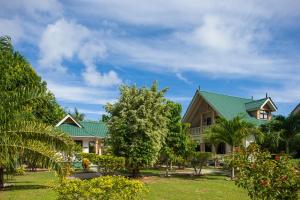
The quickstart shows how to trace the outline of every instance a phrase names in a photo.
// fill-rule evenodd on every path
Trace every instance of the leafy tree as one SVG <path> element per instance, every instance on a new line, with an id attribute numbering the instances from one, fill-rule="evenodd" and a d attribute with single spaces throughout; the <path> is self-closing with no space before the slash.
<path id="1" fill-rule="evenodd" d="M 75 120 L 79 121 L 83 121 L 85 117 L 85 114 L 84 113 L 80 113 L 76 107 L 75 106 L 74 111 L 75 112 L 71 113 L 71 115 Z"/>
<path id="2" fill-rule="evenodd" d="M 103 114 L 101 120 L 103 122 L 108 122 L 110 118 L 110 116 L 105 114 Z"/>
<path id="3" fill-rule="evenodd" d="M 54 124 L 60 120 L 65 114 L 64 110 L 58 105 L 53 94 L 47 90 L 46 82 L 42 81 L 40 77 L 36 73 L 26 59 L 19 53 L 15 51 L 8 36 L 1 36 L 0 41 L 0 91 L 13 91 L 17 89 L 22 86 L 27 88 L 30 87 L 34 88 L 38 88 L 40 92 L 44 93 L 46 100 L 42 104 L 39 102 L 32 102 L 27 108 L 25 117 L 28 119 L 32 119 L 34 118 L 48 124 Z"/>
<path id="4" fill-rule="evenodd" d="M 28 106 L 33 104 L 31 103 L 42 103 L 47 100 L 48 96 L 39 88 L 29 88 L 21 87 L 12 91 L 1 91 L 0 94 L 0 171 L 0 188 L 3 188 L 4 179 L 3 178 L 4 170 L 11 171 L 18 165 L 24 162 L 29 163 L 33 162 L 37 163 L 42 167 L 51 167 L 61 173 L 63 173 L 65 167 L 63 163 L 68 156 L 70 156 L 74 144 L 70 137 L 54 128 L 38 121 L 29 119 L 25 117 Z"/>
<path id="5" fill-rule="evenodd" d="M 189 152 L 192 147 L 189 130 L 189 126 L 190 125 L 181 123 L 181 116 L 182 108 L 180 104 L 171 101 L 167 101 L 167 105 L 169 112 L 169 114 L 168 119 L 169 117 L 168 126 L 168 132 L 163 146 L 161 150 L 161 158 L 163 162 L 167 165 L 166 170 L 166 174 L 168 177 L 168 173 L 169 169 L 172 170 L 172 164 L 181 158 L 186 159 Z"/>
<path id="6" fill-rule="evenodd" d="M 252 124 L 248 122 L 243 120 L 240 116 L 237 116 L 230 120 L 226 120 L 225 118 L 220 117 L 214 125 L 207 129 L 205 133 L 207 138 L 212 138 L 216 141 L 223 142 L 229 144 L 231 147 L 231 152 L 233 155 L 234 151 L 234 148 L 237 147 L 242 146 L 243 142 L 243 140 L 249 136 L 254 135 L 260 136 L 258 129 Z M 231 167 L 231 178 L 233 179 L 235 175 L 234 174 L 234 167 Z"/>
<path id="7" fill-rule="evenodd" d="M 120 92 L 121 94 L 119 99 L 115 104 L 106 104 L 106 110 L 110 115 L 110 119 L 108 122 L 108 126 L 113 153 L 118 156 L 124 157 L 126 160 L 126 165 L 129 170 L 131 170 L 134 176 L 138 175 L 141 167 L 153 164 L 157 158 L 168 130 L 167 126 L 168 124 L 168 109 L 164 95 L 167 90 L 168 89 L 158 90 L 158 84 L 155 82 L 149 89 L 145 87 L 139 88 L 135 86 L 130 87 L 124 85 L 120 87 Z"/>
<path id="8" fill-rule="evenodd" d="M 282 140 L 284 141 L 285 145 L 285 150 L 288 155 L 290 152 L 290 145 L 293 139 L 294 140 L 296 136 L 296 135 L 300 133 L 300 115 L 290 115 L 287 117 L 280 115 L 276 117 L 272 123 L 272 130 L 275 132 L 279 133 Z"/>

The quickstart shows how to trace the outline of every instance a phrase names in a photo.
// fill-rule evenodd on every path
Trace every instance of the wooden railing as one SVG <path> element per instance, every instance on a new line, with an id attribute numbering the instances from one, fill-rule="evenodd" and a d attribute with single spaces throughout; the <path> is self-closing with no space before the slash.
<path id="1" fill-rule="evenodd" d="M 196 127 L 190 128 L 190 130 L 191 136 L 193 140 L 198 140 L 198 141 L 202 140 L 202 135 L 205 129 L 209 127 L 209 125 L 206 125 L 201 128 L 202 127 Z"/>

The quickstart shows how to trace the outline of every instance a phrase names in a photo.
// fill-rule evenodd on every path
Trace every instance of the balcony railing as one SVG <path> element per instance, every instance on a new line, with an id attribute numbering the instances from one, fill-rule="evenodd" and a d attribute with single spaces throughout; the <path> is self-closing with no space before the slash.
<path id="1" fill-rule="evenodd" d="M 202 135 L 205 129 L 209 127 L 209 125 L 205 125 L 201 128 L 202 127 L 196 127 L 190 128 L 190 130 L 191 136 L 193 140 L 200 140 L 202 139 Z"/>

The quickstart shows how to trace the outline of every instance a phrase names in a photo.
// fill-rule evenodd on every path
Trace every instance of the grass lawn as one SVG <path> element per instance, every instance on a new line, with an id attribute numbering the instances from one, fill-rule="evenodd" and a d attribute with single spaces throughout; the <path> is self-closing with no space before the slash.
<path id="1" fill-rule="evenodd" d="M 164 173 L 154 170 L 142 171 L 148 175 L 154 175 L 152 176 L 148 176 L 143 179 L 149 191 L 149 193 L 145 195 L 145 199 L 154 200 L 181 200 L 212 199 L 233 200 L 231 199 L 245 200 L 249 199 L 245 191 L 235 186 L 233 182 L 224 180 L 227 177 L 210 175 L 195 178 L 186 176 L 177 176 L 166 178 L 158 175 Z M 58 181 L 53 172 L 38 172 L 36 173 L 28 173 L 24 176 L 17 176 L 11 182 L 16 184 L 15 186 L 5 191 L 0 192 L 0 199 L 6 200 L 6 199 L 16 200 L 14 199 L 23 200 L 37 200 L 41 199 L 46 200 L 55 199 L 56 195 L 52 190 L 48 188 L 48 184 Z"/>

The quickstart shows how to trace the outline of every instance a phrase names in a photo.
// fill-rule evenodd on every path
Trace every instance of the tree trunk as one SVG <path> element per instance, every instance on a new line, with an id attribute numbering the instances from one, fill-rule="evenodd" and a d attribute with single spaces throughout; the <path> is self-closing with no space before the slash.
<path id="1" fill-rule="evenodd" d="M 232 181 L 235 177 L 235 171 L 234 166 L 232 166 L 231 171 L 231 179 Z M 234 151 L 234 147 L 232 144 L 231 151 L 233 157 Z"/>
<path id="2" fill-rule="evenodd" d="M 286 141 L 286 148 L 285 146 L 286 150 L 286 154 L 289 154 L 289 141 Z"/>
<path id="3" fill-rule="evenodd" d="M 4 189 L 4 168 L 2 167 L 0 167 L 0 191 L 3 187 Z"/>
<path id="4" fill-rule="evenodd" d="M 139 168 L 134 168 L 132 171 L 132 175 L 134 178 L 139 177 L 140 173 L 139 172 Z"/>

